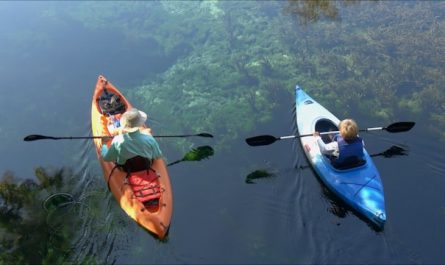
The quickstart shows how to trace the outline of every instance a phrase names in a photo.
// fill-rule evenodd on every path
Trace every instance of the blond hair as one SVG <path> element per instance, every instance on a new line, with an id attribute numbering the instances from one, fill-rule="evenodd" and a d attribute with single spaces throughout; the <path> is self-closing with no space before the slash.
<path id="1" fill-rule="evenodd" d="M 349 140 L 354 138 L 357 137 L 359 131 L 357 123 L 354 120 L 350 119 L 344 119 L 346 120 L 342 120 L 339 125 L 339 130 L 341 135 L 345 140 Z"/>

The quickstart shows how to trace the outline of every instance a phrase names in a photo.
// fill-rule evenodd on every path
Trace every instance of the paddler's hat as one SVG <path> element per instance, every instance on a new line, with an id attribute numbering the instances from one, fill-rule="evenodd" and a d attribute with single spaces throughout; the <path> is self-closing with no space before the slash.
<path id="1" fill-rule="evenodd" d="M 121 124 L 123 129 L 128 132 L 133 132 L 137 131 L 140 127 L 144 125 L 146 120 L 147 120 L 147 114 L 135 108 L 132 108 L 124 113 L 121 118 Z"/>

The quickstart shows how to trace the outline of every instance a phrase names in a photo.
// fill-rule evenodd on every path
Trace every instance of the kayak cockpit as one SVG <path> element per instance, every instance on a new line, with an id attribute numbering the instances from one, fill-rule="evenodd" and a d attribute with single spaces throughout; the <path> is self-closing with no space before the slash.
<path id="1" fill-rule="evenodd" d="M 338 126 L 331 121 L 332 120 L 325 119 L 321 119 L 317 121 L 315 125 L 315 131 L 321 132 L 325 132 L 338 131 Z M 333 134 L 324 134 L 320 135 L 324 143 L 330 143 L 335 135 L 335 133 L 331 133 Z"/>
<path id="2" fill-rule="evenodd" d="M 336 170 L 341 170 L 339 171 L 358 168 L 363 166 L 366 164 L 366 160 L 360 157 L 352 156 L 347 158 L 340 164 L 335 162 L 335 157 L 328 155 L 323 155 L 325 162 L 330 165 Z M 338 131 L 338 127 L 331 120 L 325 119 L 321 119 L 316 122 L 315 127 L 315 131 L 322 132 Z M 324 143 L 331 143 L 336 133 L 328 134 L 320 135 Z"/>

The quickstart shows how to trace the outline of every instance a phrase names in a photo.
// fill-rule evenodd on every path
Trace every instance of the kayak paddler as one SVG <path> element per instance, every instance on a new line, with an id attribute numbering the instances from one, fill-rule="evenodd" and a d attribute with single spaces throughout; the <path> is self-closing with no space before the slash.
<path id="1" fill-rule="evenodd" d="M 339 132 L 341 133 L 335 135 L 330 143 L 325 143 L 321 138 L 319 132 L 314 132 L 313 136 L 315 137 L 321 153 L 330 156 L 333 167 L 342 167 L 356 164 L 360 164 L 360 162 L 364 161 L 364 154 L 363 150 L 364 146 L 364 142 L 362 138 L 358 136 L 359 129 L 357 123 L 352 119 L 345 119 L 340 122 L 339 127 Z"/>

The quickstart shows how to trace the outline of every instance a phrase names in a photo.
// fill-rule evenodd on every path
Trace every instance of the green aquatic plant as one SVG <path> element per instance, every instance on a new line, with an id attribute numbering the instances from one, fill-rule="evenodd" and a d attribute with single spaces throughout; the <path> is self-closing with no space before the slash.
<path id="1" fill-rule="evenodd" d="M 445 82 L 443 61 L 445 36 L 445 5 L 441 2 L 336 1 L 313 0 L 278 2 L 218 1 L 184 2 L 176 1 L 115 3 L 77 2 L 69 3 L 70 8 L 66 9 L 53 5 L 56 10 L 92 30 L 119 32 L 131 42 L 146 43 L 147 52 L 166 62 L 165 71 L 158 73 L 147 72 L 147 80 L 129 91 L 128 95 L 136 105 L 147 110 L 154 117 L 168 125 L 169 130 L 202 130 L 220 132 L 219 146 L 224 146 L 241 133 L 251 131 L 259 124 L 267 123 L 279 102 L 276 96 L 286 90 L 292 96 L 294 87 L 297 83 L 309 91 L 319 101 L 341 117 L 350 116 L 353 112 L 366 117 L 371 121 L 386 122 L 402 117 L 411 118 L 424 118 L 438 126 L 438 130 L 430 129 L 434 134 L 444 130 L 441 84 Z"/>
<path id="2" fill-rule="evenodd" d="M 67 169 L 53 170 L 39 167 L 35 169 L 36 180 L 29 179 L 21 181 L 11 172 L 5 172 L 0 180 L 0 233 L 1 237 L 0 244 L 0 264 L 60 264 L 69 261 L 73 251 L 73 234 L 77 232 L 81 220 L 75 217 L 75 213 L 62 214 L 59 210 L 61 204 L 67 205 L 68 200 L 61 200 L 56 198 L 47 204 L 47 208 L 41 207 L 49 195 L 67 188 L 67 179 L 72 173 Z M 75 262 L 81 264 L 92 262 L 95 258 L 87 256 L 81 259 Z M 54 217 L 60 217 L 58 227 L 54 226 Z"/>

